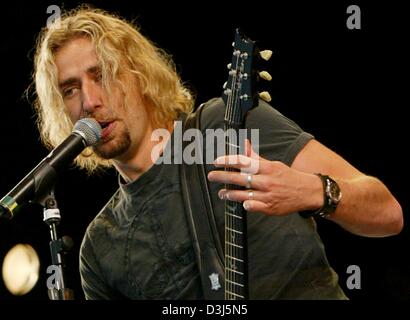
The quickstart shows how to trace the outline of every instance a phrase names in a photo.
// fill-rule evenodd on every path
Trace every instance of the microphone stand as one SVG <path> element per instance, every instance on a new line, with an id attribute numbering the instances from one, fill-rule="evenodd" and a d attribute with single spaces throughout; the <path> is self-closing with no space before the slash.
<path id="1" fill-rule="evenodd" d="M 63 254 L 67 252 L 71 249 L 73 242 L 70 237 L 64 236 L 61 238 L 58 237 L 57 226 L 59 225 L 61 218 L 60 211 L 58 208 L 56 199 L 54 193 L 54 185 L 48 194 L 37 202 L 43 206 L 43 221 L 49 226 L 51 239 L 50 244 L 50 249 L 52 265 L 47 270 L 48 274 L 50 269 L 55 273 L 47 279 L 48 295 L 50 300 L 74 300 L 74 295 L 72 290 L 66 287 L 64 276 L 64 269 L 65 267 Z"/>
<path id="2" fill-rule="evenodd" d="M 57 227 L 60 222 L 61 217 L 54 194 L 54 182 L 57 177 L 57 173 L 66 165 L 72 162 L 82 151 L 85 147 L 93 145 L 97 143 L 101 137 L 102 129 L 98 122 L 95 119 L 89 118 L 78 120 L 74 126 L 72 133 L 61 143 L 55 148 L 5 196 L 0 199 L 0 218 L 4 217 L 12 218 L 14 213 L 14 209 L 20 204 L 35 198 L 33 202 L 35 202 L 43 206 L 44 210 L 44 222 L 49 226 L 51 238 L 50 247 L 52 264 L 47 269 L 47 274 L 54 271 L 57 273 L 48 277 L 47 283 L 49 298 L 53 300 L 66 300 L 73 299 L 73 291 L 65 287 L 63 253 L 67 252 L 72 246 L 72 240 L 68 237 L 59 238 L 57 232 Z"/>

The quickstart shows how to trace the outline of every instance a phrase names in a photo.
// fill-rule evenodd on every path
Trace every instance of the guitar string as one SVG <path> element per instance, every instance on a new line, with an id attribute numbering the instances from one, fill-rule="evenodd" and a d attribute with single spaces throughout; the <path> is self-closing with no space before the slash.
<path id="1" fill-rule="evenodd" d="M 235 88 L 233 96 L 233 105 L 238 107 L 238 100 L 239 84 L 240 76 L 239 78 L 240 70 L 238 69 L 240 62 L 240 52 L 237 51 L 238 55 L 237 57 L 234 76 L 235 76 Z M 238 249 L 233 245 L 234 241 L 234 235 L 232 230 L 235 230 L 235 220 L 236 218 L 231 216 L 230 233 L 230 245 L 231 249 L 232 257 L 238 258 Z M 238 142 L 235 128 L 229 132 L 231 136 L 230 143 L 230 155 L 237 155 L 237 150 L 235 147 Z M 235 272 L 231 271 L 230 273 L 231 287 L 231 299 L 237 299 L 233 294 L 237 294 L 238 292 L 234 279 Z M 238 108 L 232 108 L 232 119 L 236 122 L 237 118 Z M 237 206 L 237 202 L 231 202 L 231 206 L 232 204 L 235 209 L 235 214 L 239 212 Z M 235 259 L 235 266 L 232 270 L 238 270 L 238 265 L 239 261 Z M 232 184 L 231 187 L 233 189 L 236 187 Z M 233 168 L 231 171 L 235 171 Z"/>
<path id="2" fill-rule="evenodd" d="M 241 80 L 240 75 L 242 71 L 240 68 L 240 72 L 237 76 L 239 80 L 238 81 L 238 85 L 236 89 L 237 92 L 235 96 L 235 105 L 239 106 L 239 101 L 240 97 L 239 94 L 241 91 Z M 235 283 L 237 283 L 235 275 L 235 273 L 232 273 L 232 280 L 235 284 L 235 293 L 239 294 L 240 292 L 241 287 L 240 287 Z M 235 246 L 233 246 L 233 250 L 235 253 L 235 257 L 240 258 L 241 258 L 239 252 L 240 254 L 241 249 Z M 237 146 L 240 144 L 239 139 L 238 132 L 235 130 L 233 130 L 232 133 L 235 137 L 235 141 Z M 236 112 L 235 119 L 237 124 L 238 122 L 239 124 L 240 116 L 240 107 L 233 111 Z M 239 201 L 234 203 L 235 207 L 235 212 L 237 213 L 242 212 Z M 238 221 L 234 219 L 238 219 L 233 217 L 233 222 L 235 225 L 235 227 L 231 229 L 237 230 Z M 235 155 L 236 155 L 240 154 L 239 149 L 235 149 Z M 240 264 L 243 266 L 243 262 L 237 262 Z M 236 238 L 236 234 L 235 236 L 232 238 Z M 240 245 L 242 245 L 242 242 L 240 242 Z M 236 271 L 239 268 L 235 268 Z M 241 59 L 239 59 L 238 64 L 240 60 L 241 62 Z M 235 242 L 238 243 L 236 240 Z M 238 65 L 237 68 L 238 70 Z M 233 240 L 231 241 L 234 242 Z"/>
<path id="3" fill-rule="evenodd" d="M 230 202 L 229 200 L 225 202 L 225 250 L 227 257 L 225 264 L 225 299 L 230 301 L 230 297 L 232 289 L 231 288 L 232 286 L 229 280 L 231 277 L 231 272 L 229 267 L 232 267 L 232 256 L 231 247 L 228 243 L 229 228 L 231 227 L 231 216 L 227 214 L 227 209 L 229 209 Z M 232 100 L 234 92 L 234 88 L 236 85 L 236 81 L 235 76 L 236 75 L 232 74 L 231 83 L 232 88 L 230 93 L 232 93 L 228 95 L 227 108 L 228 108 L 227 113 L 227 120 L 231 120 L 233 111 Z M 225 133 L 229 133 L 226 136 L 226 146 L 225 153 L 229 155 L 230 153 L 230 138 L 229 136 L 230 132 L 229 127 L 229 123 L 225 125 Z M 229 184 L 225 184 L 225 189 L 229 189 Z M 235 55 L 235 49 L 233 53 Z M 230 261 L 230 263 L 227 262 Z"/>
<path id="4" fill-rule="evenodd" d="M 230 256 L 229 247 L 227 243 L 227 234 L 228 232 L 227 225 L 229 225 L 229 217 L 227 213 L 227 200 L 225 200 L 225 271 L 225 300 L 229 300 L 229 294 L 230 288 L 228 280 L 227 282 L 229 270 L 228 269 L 228 260 L 230 260 Z M 225 118 L 229 119 L 230 117 L 232 98 L 232 94 L 227 94 L 228 97 L 227 102 L 227 117 Z M 225 136 L 225 154 L 230 151 L 229 150 L 228 148 L 229 144 L 229 137 Z M 226 135 L 227 130 L 229 126 L 228 126 L 225 121 L 225 133 Z M 231 87 L 233 87 L 233 81 L 231 78 Z M 228 185 L 226 183 L 225 185 L 225 189 L 227 189 Z"/>
<path id="5" fill-rule="evenodd" d="M 232 100 L 234 100 L 237 106 L 240 98 L 239 94 L 241 87 L 241 77 L 238 82 L 238 70 L 242 73 L 238 66 L 240 61 L 240 52 L 238 53 L 236 62 L 235 71 L 232 76 L 233 88 L 229 97 L 229 103 L 228 118 L 232 120 L 236 123 L 239 123 L 240 117 L 240 110 L 233 109 L 232 104 Z M 233 244 L 241 245 L 243 251 L 243 235 L 242 239 L 235 241 L 237 235 L 233 235 L 233 231 L 238 229 L 239 222 L 237 217 L 229 216 L 227 220 L 228 220 L 229 231 L 226 232 L 225 238 L 230 235 L 229 239 L 228 250 L 229 256 L 239 259 L 244 257 L 239 255 L 241 249 Z M 237 298 L 236 294 L 243 296 L 237 283 L 234 272 L 238 271 L 238 264 L 245 262 L 230 258 L 231 263 L 234 267 L 229 270 L 225 270 L 229 273 L 229 279 L 232 280 L 224 285 L 228 285 L 228 298 L 233 299 Z M 228 148 L 230 155 L 238 155 L 239 151 L 232 142 L 236 142 L 235 145 L 239 145 L 239 137 L 233 126 L 228 132 L 228 137 L 229 141 Z M 230 208 L 235 207 L 235 213 L 242 212 L 240 205 L 238 202 L 229 201 L 230 205 Z M 229 185 L 229 189 L 234 188 L 234 185 Z M 242 272 L 243 268 L 239 268 Z M 234 269 L 235 271 L 229 271 Z M 231 288 L 237 288 L 234 290 Z"/>
<path id="6" fill-rule="evenodd" d="M 240 213 L 241 221 L 238 220 L 238 218 L 234 219 L 235 226 L 234 230 L 242 232 L 234 237 L 240 239 L 235 243 L 241 247 L 234 246 L 233 249 L 235 252 L 235 256 L 240 259 L 239 264 L 243 267 L 239 269 L 242 273 L 242 275 L 233 274 L 237 289 L 236 293 L 240 295 L 241 297 L 245 297 L 245 291 L 246 293 L 245 285 L 247 285 L 246 280 L 246 258 L 245 245 L 246 239 L 245 235 L 246 231 L 246 212 L 247 211 L 243 210 L 242 203 L 238 202 L 234 203 L 237 214 Z M 237 65 L 236 69 L 241 71 L 237 76 L 239 77 L 238 84 L 236 90 L 238 92 L 235 96 L 235 100 L 236 105 L 239 105 L 241 98 L 239 94 L 242 92 L 242 85 L 243 85 L 241 76 L 244 71 L 244 60 L 241 56 L 240 61 L 240 69 Z M 233 130 L 232 134 L 236 135 L 235 136 L 238 147 L 237 151 L 237 155 L 241 154 L 240 145 L 241 145 L 240 136 L 239 132 Z M 235 119 L 236 123 L 240 123 L 241 119 L 241 108 L 237 108 L 234 112 L 236 111 Z M 241 278 L 243 281 L 237 281 L 237 278 Z M 240 287 L 239 283 L 244 284 Z"/>

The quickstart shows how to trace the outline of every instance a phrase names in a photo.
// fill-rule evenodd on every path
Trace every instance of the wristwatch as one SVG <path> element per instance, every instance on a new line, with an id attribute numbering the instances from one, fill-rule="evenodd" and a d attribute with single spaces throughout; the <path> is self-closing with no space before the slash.
<path id="1" fill-rule="evenodd" d="M 322 207 L 315 211 L 313 210 L 308 210 L 299 212 L 301 216 L 306 218 L 313 217 L 326 217 L 333 213 L 336 209 L 342 198 L 342 193 L 339 186 L 336 181 L 327 175 L 324 175 L 319 173 L 315 173 L 321 180 L 323 185 L 324 203 Z"/>

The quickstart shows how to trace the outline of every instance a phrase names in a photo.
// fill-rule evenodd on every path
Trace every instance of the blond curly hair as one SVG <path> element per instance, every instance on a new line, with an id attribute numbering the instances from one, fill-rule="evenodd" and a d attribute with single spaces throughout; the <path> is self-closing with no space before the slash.
<path id="1" fill-rule="evenodd" d="M 49 27 L 42 30 L 38 36 L 34 60 L 35 66 L 33 75 L 37 97 L 35 102 L 35 106 L 38 116 L 38 125 L 42 141 L 48 148 L 53 148 L 63 141 L 72 131 L 73 124 L 67 113 L 58 84 L 58 77 L 55 56 L 58 50 L 64 46 L 70 40 L 81 37 L 86 37 L 91 40 L 101 67 L 103 88 L 109 92 L 114 82 L 124 88 L 120 75 L 129 73 L 134 76 L 143 97 L 155 107 L 152 116 L 152 122 L 160 126 L 176 119 L 179 112 L 189 113 L 193 108 L 194 99 L 190 91 L 182 82 L 169 55 L 156 46 L 139 32 L 137 27 L 125 20 L 115 15 L 99 9 L 82 6 L 63 14 L 60 20 Z M 91 173 L 97 169 L 112 166 L 112 161 L 100 158 L 93 152 L 91 148 L 87 148 L 75 161 L 77 165 Z"/>

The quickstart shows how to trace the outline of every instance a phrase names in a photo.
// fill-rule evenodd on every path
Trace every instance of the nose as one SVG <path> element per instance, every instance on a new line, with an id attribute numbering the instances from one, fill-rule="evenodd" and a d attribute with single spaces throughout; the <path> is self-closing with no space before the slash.
<path id="1" fill-rule="evenodd" d="M 87 115 L 92 115 L 96 110 L 97 109 L 101 107 L 102 103 L 102 93 L 101 88 L 99 84 L 92 80 L 86 79 L 88 80 L 83 81 L 82 86 L 82 108 L 83 112 Z"/>

